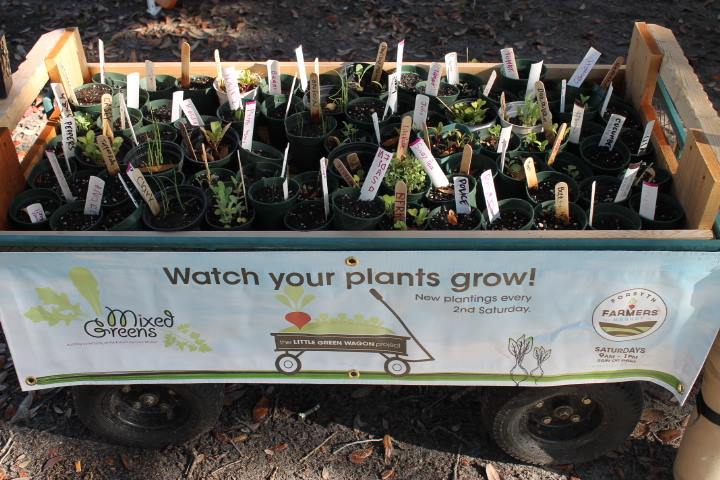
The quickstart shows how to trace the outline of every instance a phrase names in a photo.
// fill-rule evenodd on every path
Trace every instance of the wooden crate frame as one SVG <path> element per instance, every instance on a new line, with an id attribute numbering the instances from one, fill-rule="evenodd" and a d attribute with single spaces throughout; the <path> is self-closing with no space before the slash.
<path id="1" fill-rule="evenodd" d="M 656 120 L 652 141 L 656 151 L 659 165 L 672 172 L 674 193 L 687 210 L 689 229 L 673 230 L 550 232 L 472 232 L 461 235 L 449 232 L 428 232 L 413 234 L 416 238 L 450 239 L 496 239 L 519 240 L 530 238 L 568 240 L 574 239 L 661 240 L 709 240 L 715 238 L 712 228 L 720 205 L 720 121 L 671 31 L 662 27 L 638 22 L 634 27 L 626 65 L 621 68 L 616 81 L 617 91 L 625 91 L 627 100 L 633 104 L 645 121 Z M 41 37 L 13 77 L 14 86 L 9 98 L 0 102 L 0 229 L 7 229 L 6 212 L 13 198 L 23 189 L 25 177 L 42 156 L 46 143 L 54 137 L 58 115 L 51 119 L 21 163 L 10 138 L 10 132 L 17 124 L 23 113 L 48 81 L 63 83 L 66 90 L 90 82 L 93 74 L 99 72 L 99 65 L 87 63 L 78 28 L 69 28 L 49 32 Z M 688 130 L 686 144 L 681 156 L 677 158 L 657 120 L 659 116 L 650 102 L 658 79 L 662 78 Z M 459 63 L 459 70 L 486 78 L 500 63 Z M 577 66 L 570 64 L 547 64 L 547 79 L 569 78 Z M 105 70 L 123 73 L 144 72 L 144 63 L 108 63 Z M 180 75 L 180 62 L 158 62 L 154 64 L 156 74 Z M 215 75 L 216 69 L 214 62 L 194 62 L 191 67 L 193 74 Z M 275 236 L 266 232 L 237 232 L 214 235 L 202 235 L 209 238 Z M 326 232 L 314 235 L 327 239 L 354 237 L 361 241 L 367 236 L 353 232 Z M 610 65 L 596 65 L 587 80 L 600 80 L 609 69 Z M 238 67 L 265 72 L 265 65 L 251 62 L 231 62 Z M 280 62 L 281 73 L 295 74 L 295 62 Z M 343 62 L 320 62 L 320 71 L 325 72 L 338 68 Z M 36 236 L 49 242 L 57 233 L 43 232 Z M 375 234 L 374 236 L 387 239 L 399 232 Z M 87 232 L 90 236 L 104 238 L 104 232 Z M 60 65 L 67 74 L 67 80 L 60 75 Z M 9 234 L 3 231 L 0 235 L 0 243 Z M 130 238 L 138 234 L 129 232 L 121 237 Z M 427 66 L 428 62 L 408 62 Z M 395 68 L 391 61 L 385 67 Z"/>

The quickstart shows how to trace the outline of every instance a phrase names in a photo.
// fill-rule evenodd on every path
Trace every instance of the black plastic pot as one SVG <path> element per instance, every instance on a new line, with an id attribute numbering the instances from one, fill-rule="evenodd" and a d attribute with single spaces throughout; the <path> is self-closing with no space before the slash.
<path id="1" fill-rule="evenodd" d="M 224 168 L 213 167 L 215 168 L 210 168 L 210 178 L 213 183 L 219 181 L 229 183 L 236 174 L 234 171 Z M 208 172 L 204 169 L 193 174 L 189 179 L 188 184 L 200 188 L 205 191 L 207 191 L 209 186 L 208 179 Z"/>
<path id="2" fill-rule="evenodd" d="M 479 123 L 467 123 L 456 120 L 462 120 L 450 112 L 446 110 L 448 122 L 465 125 L 470 131 L 481 133 L 486 131 L 496 124 L 497 120 L 497 110 L 491 105 L 486 102 L 484 106 L 487 110 L 483 121 Z M 458 105 L 468 105 L 476 101 L 478 99 L 460 99 L 453 103 L 450 108 L 454 108 Z"/>
<path id="3" fill-rule="evenodd" d="M 587 230 L 640 230 L 642 226 L 642 222 L 640 217 L 637 213 L 622 205 L 613 203 L 599 203 L 594 206 L 592 225 L 588 224 Z M 586 212 L 588 219 L 590 223 L 590 214 L 589 209 Z"/>
<path id="4" fill-rule="evenodd" d="M 448 107 L 457 100 L 459 93 L 459 89 L 457 86 L 449 84 L 444 82 L 440 82 L 439 89 L 445 88 L 451 90 L 453 93 L 446 95 L 431 96 L 431 104 L 435 100 L 440 102 Z M 417 84 L 416 89 L 418 94 L 425 94 L 425 90 L 427 85 L 427 81 L 422 81 Z"/>
<path id="5" fill-rule="evenodd" d="M 657 199 L 655 219 L 649 219 L 640 215 L 643 229 L 650 230 L 665 230 L 682 228 L 685 222 L 685 212 L 680 202 L 669 194 L 659 193 Z M 636 193 L 629 198 L 628 205 L 630 209 L 639 214 L 639 209 L 641 197 L 641 193 Z M 659 214 L 664 214 L 664 218 L 660 217 Z"/>
<path id="6" fill-rule="evenodd" d="M 49 219 L 49 225 L 52 231 L 62 231 L 62 227 L 60 224 L 60 219 L 67 213 L 83 214 L 85 205 L 85 201 L 77 201 L 65 204 L 58 208 Z M 84 231 L 93 230 L 98 226 L 102 219 L 102 209 L 97 216 L 92 217 L 92 222 Z"/>
<path id="7" fill-rule="evenodd" d="M 631 159 L 629 150 L 622 141 L 618 140 L 615 143 L 613 150 L 617 150 L 623 158 L 622 164 L 615 167 L 610 167 L 598 164 L 587 157 L 586 154 L 587 149 L 599 144 L 601 137 L 600 135 L 594 135 L 588 137 L 580 143 L 580 155 L 597 175 L 618 175 L 626 169 Z M 604 150 L 608 149 L 605 147 L 600 147 Z"/>
<path id="8" fill-rule="evenodd" d="M 162 165 L 167 165 L 174 164 L 174 167 L 165 170 L 153 172 L 154 171 L 142 172 L 146 176 L 162 176 L 169 177 L 173 175 L 173 171 L 178 172 L 182 170 L 184 155 L 181 147 L 174 143 L 170 142 L 162 141 L 160 147 L 162 153 L 163 161 Z M 124 159 L 124 164 L 130 163 L 133 167 L 138 168 L 142 167 L 148 160 L 148 151 L 150 144 L 146 143 L 134 147 L 128 152 Z"/>
<path id="9" fill-rule="evenodd" d="M 481 78 L 477 75 L 468 73 L 461 73 L 458 74 L 460 83 L 456 85 L 459 90 L 458 99 L 467 99 L 474 100 L 480 97 L 482 92 L 483 82 Z M 447 82 L 447 78 L 442 76 L 442 81 Z"/>
<path id="10" fill-rule="evenodd" d="M 267 96 L 260 106 L 260 112 L 264 123 L 267 124 L 272 145 L 276 148 L 283 148 L 287 143 L 287 139 L 285 129 L 285 115 L 288 98 L 285 94 L 275 96 Z M 302 101 L 301 97 L 293 96 L 290 101 L 292 102 L 288 115 L 296 113 L 303 109 Z M 272 115 L 276 112 L 282 113 L 282 117 L 277 119 L 275 115 Z"/>
<path id="11" fill-rule="evenodd" d="M 179 87 L 178 81 L 174 76 L 166 75 L 155 75 L 156 87 L 156 91 L 147 91 L 147 82 L 145 77 L 140 79 L 140 88 L 146 90 L 148 93 L 150 101 L 162 99 L 172 99 L 172 95 Z"/>
<path id="12" fill-rule="evenodd" d="M 350 153 L 356 153 L 361 163 L 364 173 L 368 172 L 378 148 L 376 144 L 361 142 L 345 143 L 337 147 L 330 152 L 327 157 L 328 161 L 328 169 L 329 175 L 334 177 L 338 182 L 338 184 L 344 187 L 347 186 L 341 176 L 335 168 L 334 161 L 337 158 L 341 159 L 348 169 L 350 169 L 345 159 Z"/>
<path id="13" fill-rule="evenodd" d="M 38 203 L 42 204 L 47 220 L 63 203 L 63 199 L 54 191 L 50 189 L 39 188 L 37 189 L 29 189 L 17 195 L 11 204 L 8 210 L 8 215 L 11 225 L 16 228 L 22 230 L 47 230 L 49 226 L 48 220 L 36 223 L 32 223 L 28 215 L 23 213 L 23 209 L 33 204 Z"/>
<path id="14" fill-rule="evenodd" d="M 241 158 L 244 165 L 247 161 L 253 163 L 268 162 L 277 163 L 281 168 L 283 160 L 284 153 L 270 145 L 257 141 L 253 141 L 251 145 L 251 150 L 240 149 Z M 289 158 L 287 162 L 291 162 Z"/>
<path id="15" fill-rule="evenodd" d="M 573 178 L 575 182 L 579 183 L 588 178 L 594 175 L 592 170 L 582 158 L 566 151 L 558 153 L 552 165 L 548 166 L 553 170 L 567 175 Z M 550 157 L 550 152 L 547 152 L 546 160 Z"/>
<path id="16" fill-rule="evenodd" d="M 569 176 L 559 172 L 551 170 L 547 170 L 545 171 L 537 172 L 538 184 L 549 179 L 555 183 L 564 182 L 568 185 L 569 200 L 571 203 L 577 201 L 578 197 L 578 184 Z M 533 192 L 525 185 L 525 195 L 528 200 L 528 202 L 534 206 L 542 202 L 535 199 Z"/>
<path id="17" fill-rule="evenodd" d="M 428 218 L 426 222 L 426 230 L 440 230 L 432 227 L 432 218 L 438 215 L 446 214 L 448 208 L 454 210 L 454 207 L 450 207 L 446 206 L 443 209 L 443 205 L 435 208 L 429 213 Z M 469 214 L 472 218 L 474 225 L 474 227 L 470 229 L 466 229 L 465 231 L 469 231 L 478 230 L 482 228 L 482 219 L 480 211 L 476 208 L 473 207 Z"/>
<path id="18" fill-rule="evenodd" d="M 170 125 L 173 123 L 170 121 L 155 121 L 153 113 L 154 109 L 163 107 L 167 107 L 170 111 L 172 107 L 172 100 L 166 99 L 157 99 L 150 101 L 143 106 L 141 110 L 143 114 L 144 121 L 146 124 L 150 124 L 155 123 L 165 125 Z"/>
<path id="19" fill-rule="evenodd" d="M 132 231 L 139 230 L 142 225 L 142 217 L 144 208 L 144 204 L 140 204 L 136 209 L 129 199 L 125 204 L 109 208 L 104 208 L 102 225 L 107 231 Z M 133 208 L 131 213 L 118 222 L 113 225 L 108 225 L 107 218 L 113 214 L 113 209 L 123 209 L 131 206 Z"/>
<path id="20" fill-rule="evenodd" d="M 510 198 L 498 201 L 498 205 L 501 218 L 503 214 L 509 214 L 510 212 L 517 211 L 521 212 L 529 217 L 529 221 L 518 230 L 530 230 L 534 224 L 534 207 L 526 201 L 518 198 Z M 488 211 L 487 209 L 482 212 L 482 229 L 488 229 L 489 221 Z"/>
<path id="21" fill-rule="evenodd" d="M 343 210 L 336 204 L 336 200 L 340 197 L 345 195 L 349 195 L 355 198 L 359 197 L 360 189 L 349 187 L 344 187 L 337 190 L 332 194 L 330 200 L 334 215 L 333 225 L 336 229 L 349 231 L 362 230 L 374 230 L 384 216 L 384 201 L 380 198 L 376 196 L 373 202 L 383 207 L 382 213 L 376 217 L 364 218 L 356 217 Z"/>
<path id="22" fill-rule="evenodd" d="M 318 160 L 324 156 L 325 152 L 323 144 L 326 138 L 334 131 L 337 126 L 336 120 L 331 117 L 323 117 L 322 121 L 324 125 L 322 132 L 308 134 L 305 126 L 311 124 L 310 115 L 308 112 L 301 112 L 290 116 L 285 121 L 286 134 L 290 145 L 290 151 L 292 158 L 292 165 L 290 165 L 295 172 L 300 172 L 318 169 Z"/>
<path id="23" fill-rule="evenodd" d="M 370 97 L 361 97 L 350 101 L 347 106 L 346 115 L 349 121 L 361 128 L 372 131 L 374 130 L 372 119 L 367 120 L 356 117 L 351 114 L 351 108 L 354 106 L 358 106 L 367 105 L 375 110 L 378 115 L 379 125 L 382 126 L 390 122 L 392 117 L 389 117 L 384 120 L 382 118 L 385 106 L 385 103 L 376 98 Z"/>
<path id="24" fill-rule="evenodd" d="M 179 131 L 171 124 L 149 124 L 138 128 L 135 132 L 139 142 L 144 143 L 141 139 L 141 136 L 145 135 L 150 139 L 154 139 L 156 130 L 160 131 L 160 137 L 165 141 L 176 143 L 179 141 Z"/>
<path id="25" fill-rule="evenodd" d="M 587 216 L 582 207 L 574 203 L 570 203 L 569 207 L 570 211 L 570 218 L 572 222 L 577 221 L 578 223 L 578 228 L 574 228 L 558 229 L 561 230 L 585 230 L 587 227 Z M 554 213 L 555 202 L 552 200 L 535 205 L 534 210 L 533 227 L 538 230 L 538 218 L 541 213 L 548 210 Z M 555 230 L 553 229 L 542 229 L 545 230 Z"/>
<path id="26" fill-rule="evenodd" d="M 486 208 L 484 194 L 484 190 L 481 183 L 480 176 L 487 170 L 491 170 L 493 179 L 497 178 L 498 172 L 498 168 L 496 160 L 478 152 L 473 152 L 470 168 L 470 173 L 476 180 L 476 204 L 481 210 Z M 457 153 L 448 157 L 442 166 L 446 173 L 451 174 L 459 173 L 462 157 L 462 153 Z"/>
<path id="27" fill-rule="evenodd" d="M 215 201 L 213 193 L 207 190 L 208 204 L 205 215 L 205 222 L 210 230 L 223 231 L 243 231 L 252 229 L 253 227 L 256 215 L 252 206 L 248 205 L 243 218 L 246 218 L 246 222 L 240 225 L 230 226 L 226 226 L 220 222 L 219 218 L 215 213 Z M 226 181 L 226 187 L 232 189 L 233 185 Z"/>
<path id="28" fill-rule="evenodd" d="M 518 99 L 524 99 L 529 75 L 532 63 L 537 63 L 527 59 L 516 59 L 516 63 L 519 79 L 513 79 L 505 76 L 503 69 L 501 67 L 499 74 L 499 79 L 504 89 L 508 90 L 517 95 Z M 540 76 L 540 81 L 545 78 L 547 71 L 547 67 L 543 63 Z"/>
<path id="29" fill-rule="evenodd" d="M 294 231 L 317 231 L 328 230 L 333 221 L 334 213 L 331 209 L 327 217 L 322 225 L 311 228 L 298 228 L 292 225 L 288 221 L 288 217 L 293 213 L 297 211 L 304 211 L 308 209 L 319 210 L 324 212 L 324 201 L 316 201 L 302 201 L 297 203 L 286 213 L 283 221 L 286 229 Z"/>
<path id="30" fill-rule="evenodd" d="M 505 171 L 501 171 L 501 156 L 498 156 L 496 161 L 498 170 L 497 178 L 498 182 L 496 186 L 500 192 L 501 198 L 525 198 L 525 187 L 526 183 L 523 166 L 526 158 L 530 157 L 534 158 L 535 169 L 537 173 L 549 169 L 544 161 L 544 154 L 521 155 L 516 152 L 510 152 L 506 154 Z M 519 179 L 510 175 L 510 167 L 515 168 L 514 165 L 519 165 L 521 174 Z"/>
<path id="31" fill-rule="evenodd" d="M 183 89 L 184 93 L 184 99 L 191 99 L 196 108 L 201 115 L 214 115 L 219 106 L 219 102 L 212 84 L 212 77 L 206 76 L 191 76 L 191 82 L 197 79 L 210 80 L 207 87 L 194 89 L 194 88 Z"/>
<path id="32" fill-rule="evenodd" d="M 614 186 L 616 190 L 620 187 L 622 181 L 619 177 L 604 175 L 595 176 L 589 177 L 580 182 L 578 187 L 579 191 L 579 203 L 585 208 L 589 207 L 590 203 L 591 186 L 594 181 L 597 181 L 596 188 L 596 197 L 595 201 L 596 205 L 606 203 L 614 203 L 614 199 L 609 201 L 605 201 L 606 199 L 597 194 L 597 189 L 601 188 L 602 184 Z M 618 202 L 623 204 L 626 202 Z"/>
<path id="33" fill-rule="evenodd" d="M 301 189 L 298 201 L 303 201 L 302 192 L 303 185 L 311 185 L 319 191 L 323 190 L 319 171 L 307 171 L 296 175 L 292 178 L 297 182 Z M 338 187 L 338 179 L 330 175 L 327 175 L 327 186 L 329 194 L 332 194 Z"/>
<path id="34" fill-rule="evenodd" d="M 267 177 L 259 180 L 248 188 L 248 199 L 255 212 L 255 226 L 262 229 L 280 229 L 284 227 L 283 219 L 288 210 L 292 208 L 297 201 L 299 190 L 299 186 L 295 180 L 291 179 L 288 182 L 288 186 L 289 194 L 288 199 L 277 203 L 267 203 L 256 199 L 256 196 L 260 189 L 269 187 L 281 188 L 285 178 L 279 177 Z"/>
<path id="35" fill-rule="evenodd" d="M 120 117 L 121 113 L 119 107 L 113 107 L 112 112 L 112 121 L 113 134 L 116 136 L 122 136 L 128 138 L 132 138 L 132 132 L 126 122 L 126 129 L 122 130 L 115 128 L 115 123 Z M 143 115 L 140 110 L 132 108 L 128 108 L 128 112 L 132 121 L 132 127 L 136 132 L 143 124 Z M 102 118 L 98 117 L 96 121 L 96 125 L 98 129 L 102 130 Z"/>
<path id="36" fill-rule="evenodd" d="M 358 80 L 359 90 L 350 86 L 351 90 L 361 97 L 379 97 L 383 92 L 387 91 L 388 85 L 388 72 L 384 71 L 381 74 L 379 85 L 373 84 L 371 80 L 375 69 L 374 64 L 364 63 L 353 63 L 345 66 L 348 80 L 351 79 L 357 65 L 361 65 L 363 73 Z"/>
<path id="37" fill-rule="evenodd" d="M 242 118 L 237 119 L 235 111 L 232 111 L 229 102 L 225 102 L 217 109 L 216 114 L 219 119 L 223 122 L 223 127 L 227 122 L 232 123 L 232 128 L 241 138 L 243 133 L 244 125 L 244 117 L 246 104 L 252 100 L 245 98 L 241 101 L 243 105 Z M 256 107 L 255 114 L 255 118 L 254 123 L 257 128 L 258 121 L 261 117 L 260 110 L 262 109 Z M 257 129 L 252 130 L 255 137 Z"/>
<path id="38" fill-rule="evenodd" d="M 207 198 L 203 191 L 196 187 L 188 185 L 174 185 L 166 188 L 155 194 L 161 206 L 161 212 L 156 218 L 149 208 L 144 209 L 142 219 L 145 226 L 155 231 L 168 232 L 191 230 L 197 229 L 204 217 L 207 206 Z M 197 213 L 191 217 L 185 218 L 180 221 L 175 225 L 171 226 L 164 226 L 158 222 L 174 212 L 184 211 L 191 204 L 196 206 Z M 166 199 L 168 206 L 167 213 L 162 207 L 164 198 Z M 180 203 L 186 207 L 181 208 Z"/>
<path id="39" fill-rule="evenodd" d="M 236 165 L 237 161 L 237 153 L 240 144 L 240 140 L 237 133 L 233 130 L 229 129 L 222 140 L 227 142 L 229 149 L 229 154 L 220 159 L 209 161 L 208 164 L 210 167 L 221 168 L 225 168 L 229 165 Z M 205 168 L 205 164 L 202 159 L 202 155 L 198 152 L 199 148 L 195 148 L 197 160 L 188 149 L 184 142 L 181 144 L 181 150 L 185 161 L 189 170 L 194 171 L 198 171 Z M 206 139 L 201 131 L 197 130 L 191 134 L 191 140 L 194 146 L 198 146 L 201 144 L 206 143 Z"/>
<path id="40" fill-rule="evenodd" d="M 468 179 L 470 188 L 468 198 L 471 207 L 477 207 L 476 194 L 477 180 L 471 176 L 458 174 L 454 174 L 449 176 L 448 180 L 454 185 L 454 182 L 457 177 L 463 177 Z M 429 209 L 433 210 L 438 207 L 446 206 L 455 210 L 455 201 L 454 196 L 451 200 L 443 201 L 434 201 L 426 194 L 425 200 L 424 202 Z M 427 192 L 428 194 L 433 190 L 432 186 Z"/>

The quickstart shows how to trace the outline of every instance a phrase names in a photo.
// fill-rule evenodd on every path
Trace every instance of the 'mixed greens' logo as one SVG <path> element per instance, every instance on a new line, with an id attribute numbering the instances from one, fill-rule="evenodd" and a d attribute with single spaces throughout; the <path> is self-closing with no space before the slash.
<path id="1" fill-rule="evenodd" d="M 636 340 L 649 336 L 662 326 L 667 316 L 667 308 L 663 300 L 656 293 L 646 289 L 639 288 L 625 290 L 614 294 L 608 297 L 597 306 L 593 314 L 593 325 L 597 333 L 604 338 L 614 341 Z"/>
<path id="2" fill-rule="evenodd" d="M 63 323 L 68 327 L 78 320 L 86 320 L 83 324 L 83 332 L 91 338 L 102 339 L 145 339 L 155 339 L 164 331 L 163 342 L 166 347 L 189 352 L 208 352 L 213 350 L 201 337 L 199 332 L 193 330 L 188 323 L 176 325 L 175 315 L 168 309 L 164 309 L 161 315 L 144 315 L 136 312 L 131 308 L 121 308 L 102 306 L 99 283 L 91 271 L 80 266 L 70 269 L 68 275 L 77 291 L 88 303 L 95 315 L 84 313 L 80 303 L 74 303 L 67 293 L 56 291 L 48 287 L 36 288 L 36 293 L 42 303 L 29 309 L 24 315 L 35 323 L 45 322 L 52 327 Z"/>

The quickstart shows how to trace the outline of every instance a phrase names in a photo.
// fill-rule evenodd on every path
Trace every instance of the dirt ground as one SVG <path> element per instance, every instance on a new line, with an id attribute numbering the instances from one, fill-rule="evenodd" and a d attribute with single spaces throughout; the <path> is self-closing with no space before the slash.
<path id="1" fill-rule="evenodd" d="M 191 443 L 154 452 L 109 445 L 85 429 L 74 414 L 68 389 L 43 390 L 30 401 L 19 389 L 10 358 L 5 353 L 5 369 L 0 375 L 0 407 L 6 421 L 0 427 L 0 479 L 20 478 L 55 479 L 229 479 L 246 480 L 323 479 L 379 479 L 384 469 L 382 442 L 368 444 L 376 447 L 370 459 L 358 466 L 347 460 L 352 448 L 335 455 L 332 451 L 346 443 L 390 435 L 397 441 L 393 459 L 396 479 L 420 480 L 485 479 L 485 465 L 492 462 L 504 480 L 598 480 L 669 479 L 676 447 L 692 402 L 681 408 L 663 391 L 652 386 L 646 393 L 646 411 L 632 438 L 610 455 L 588 464 L 541 468 L 518 464 L 499 450 L 480 427 L 478 393 L 465 388 L 409 387 L 232 386 L 217 430 Z M 387 40 L 393 59 L 397 40 L 406 39 L 405 61 L 439 59 L 450 50 L 481 60 L 498 60 L 500 47 L 513 46 L 518 57 L 543 58 L 548 62 L 578 62 L 590 45 L 603 52 L 602 62 L 609 63 L 617 56 L 626 54 L 633 20 L 659 23 L 673 29 L 716 107 L 720 104 L 720 1 L 557 1 L 553 2 L 449 1 L 305 1 L 253 2 L 189 1 L 153 20 L 145 11 L 144 1 L 120 0 L 114 2 L 67 0 L 54 3 L 37 0 L 1 0 L 0 29 L 7 35 L 15 67 L 44 30 L 79 25 L 90 61 L 97 61 L 97 38 L 104 39 L 107 61 L 179 59 L 178 41 L 187 39 L 193 47 L 193 59 L 209 61 L 216 47 L 227 60 L 294 60 L 293 49 L 302 42 L 306 59 L 341 60 L 366 60 L 374 58 L 377 43 Z M 274 404 L 270 417 L 257 429 L 252 425 L 251 410 L 264 393 Z M 322 407 L 304 423 L 296 415 L 318 404 Z M 333 434 L 330 441 L 304 462 L 300 459 Z"/>

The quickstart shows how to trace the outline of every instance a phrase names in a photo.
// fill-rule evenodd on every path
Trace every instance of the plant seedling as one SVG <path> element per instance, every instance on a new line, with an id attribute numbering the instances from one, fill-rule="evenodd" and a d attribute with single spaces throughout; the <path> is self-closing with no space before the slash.
<path id="1" fill-rule="evenodd" d="M 104 163 L 102 152 L 97 142 L 97 138 L 95 133 L 93 130 L 89 130 L 84 136 L 78 138 L 78 146 L 85 157 L 86 157 L 99 165 L 103 165 Z M 113 155 L 117 156 L 123 143 L 122 137 L 117 137 L 110 140 Z"/>
<path id="2" fill-rule="evenodd" d="M 418 227 L 422 227 L 428 219 L 429 214 L 430 210 L 424 207 L 418 208 L 420 209 L 412 208 L 407 210 L 407 213 L 413 218 L 415 223 Z"/>
<path id="3" fill-rule="evenodd" d="M 481 98 L 467 103 L 455 103 L 450 109 L 453 115 L 453 121 L 456 123 L 460 123 L 470 125 L 478 125 L 484 122 L 487 112 L 486 101 Z"/>
<path id="4" fill-rule="evenodd" d="M 234 188 L 228 188 L 225 182 L 218 182 L 209 185 L 215 202 L 215 207 L 213 211 L 222 225 L 226 228 L 231 228 L 233 224 L 242 225 L 248 222 L 246 215 L 246 210 L 244 189 L 241 196 L 238 191 L 239 181 L 233 176 L 231 180 L 233 184 Z"/>
<path id="5" fill-rule="evenodd" d="M 520 110 L 518 117 L 522 123 L 522 126 L 532 127 L 536 125 L 540 119 L 541 113 L 539 104 L 532 97 L 528 95 L 525 100 Z"/>
<path id="6" fill-rule="evenodd" d="M 224 128 L 219 120 L 210 123 L 210 130 L 201 127 L 201 130 L 211 149 L 215 161 L 223 157 L 221 153 L 220 154 L 221 143 L 225 135 L 232 125 L 231 123 L 226 124 Z M 204 143 L 203 148 L 204 150 Z"/>
<path id="7" fill-rule="evenodd" d="M 395 155 L 385 175 L 385 182 L 387 186 L 395 185 L 400 181 L 404 181 L 408 193 L 421 193 L 427 184 L 427 176 L 421 162 L 412 154 L 408 154 L 402 160 Z"/>

